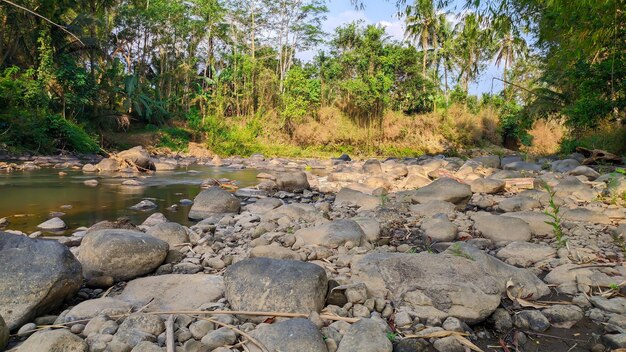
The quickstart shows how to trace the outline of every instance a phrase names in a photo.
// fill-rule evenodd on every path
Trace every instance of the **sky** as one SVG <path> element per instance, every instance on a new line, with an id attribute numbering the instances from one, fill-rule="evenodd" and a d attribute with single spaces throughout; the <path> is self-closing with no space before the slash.
<path id="1" fill-rule="evenodd" d="M 367 24 L 379 24 L 385 26 L 387 32 L 393 39 L 400 40 L 404 39 L 404 22 L 396 17 L 397 10 L 395 6 L 395 1 L 375 0 L 364 0 L 365 6 L 364 10 L 358 10 L 352 5 L 350 0 L 331 0 L 328 4 L 329 11 L 326 19 L 321 28 L 327 33 L 333 33 L 334 29 L 344 24 L 352 22 L 356 20 L 362 20 Z M 481 74 L 477 81 L 470 85 L 469 89 L 471 94 L 480 94 L 486 92 L 491 92 L 492 86 L 492 77 L 502 77 L 501 69 L 497 68 L 493 62 L 490 62 L 488 66 Z M 314 56 L 316 51 L 307 51 L 298 55 L 299 58 L 306 61 L 310 59 Z M 459 13 L 462 9 L 462 0 L 455 0 L 456 5 L 449 9 L 450 12 Z M 498 93 L 502 88 L 502 84 L 498 81 L 493 81 L 493 91 Z"/>

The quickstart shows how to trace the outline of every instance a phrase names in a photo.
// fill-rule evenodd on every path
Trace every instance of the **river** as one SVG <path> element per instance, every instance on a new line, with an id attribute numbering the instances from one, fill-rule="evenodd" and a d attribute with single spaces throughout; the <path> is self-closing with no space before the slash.
<path id="1" fill-rule="evenodd" d="M 70 233 L 75 229 L 82 226 L 88 227 L 101 220 L 114 220 L 120 217 L 129 217 L 135 224 L 139 224 L 154 212 L 162 212 L 169 220 L 185 225 L 191 224 L 187 217 L 190 206 L 179 206 L 177 212 L 166 209 L 182 199 L 193 199 L 200 191 L 202 181 L 210 178 L 217 179 L 225 178 L 235 180 L 238 187 L 247 187 L 258 183 L 256 176 L 260 171 L 253 169 L 240 170 L 225 168 L 202 166 L 193 166 L 186 169 L 179 169 L 173 172 L 165 172 L 136 178 L 145 185 L 138 187 L 120 185 L 129 178 L 116 175 L 86 174 L 79 170 L 61 170 L 48 168 L 32 171 L 20 171 L 9 173 L 0 173 L 0 218 L 6 217 L 10 224 L 5 228 L 30 233 L 38 230 L 37 225 L 48 219 L 53 212 L 61 212 L 66 214 L 60 216 L 68 226 L 66 233 Z M 147 212 L 128 209 L 144 199 L 149 199 L 157 204 L 158 208 Z M 97 179 L 100 183 L 95 187 L 86 186 L 83 182 L 89 179 Z M 67 172 L 66 176 L 59 176 L 59 171 Z"/>

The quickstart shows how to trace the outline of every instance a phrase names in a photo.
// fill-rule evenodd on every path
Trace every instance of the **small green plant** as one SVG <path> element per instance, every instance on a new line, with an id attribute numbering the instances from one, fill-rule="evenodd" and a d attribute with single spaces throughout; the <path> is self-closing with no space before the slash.
<path id="1" fill-rule="evenodd" d="M 462 249 L 459 243 L 453 243 L 455 244 L 451 245 L 449 249 L 452 254 L 456 256 L 461 257 L 474 261 L 474 258 L 470 255 L 462 250 Z"/>
<path id="2" fill-rule="evenodd" d="M 387 337 L 391 342 L 395 342 L 398 337 L 398 334 L 394 332 L 387 332 Z"/>
<path id="3" fill-rule="evenodd" d="M 313 169 L 312 168 L 310 165 L 306 165 L 304 170 L 309 172 Z"/>
<path id="4" fill-rule="evenodd" d="M 553 234 L 555 235 L 557 246 L 557 248 L 564 248 L 567 244 L 567 239 L 564 235 L 562 226 L 561 222 L 562 218 L 560 211 L 560 206 L 555 203 L 555 196 L 556 192 L 546 183 L 542 187 L 548 192 L 549 198 L 549 207 L 544 212 L 544 214 L 551 218 L 551 221 L 545 221 L 545 223 L 552 226 Z"/>
<path id="5" fill-rule="evenodd" d="M 390 201 L 390 199 L 388 195 L 385 194 L 380 196 L 381 200 L 381 205 L 385 205 L 389 203 Z"/>
<path id="6" fill-rule="evenodd" d="M 620 285 L 616 284 L 617 283 L 613 283 L 609 285 L 609 287 L 611 290 L 618 291 L 620 290 Z"/>

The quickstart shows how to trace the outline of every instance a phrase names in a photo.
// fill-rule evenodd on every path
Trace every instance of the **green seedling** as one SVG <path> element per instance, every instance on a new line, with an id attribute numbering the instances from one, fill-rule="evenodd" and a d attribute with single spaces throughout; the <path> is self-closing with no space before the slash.
<path id="1" fill-rule="evenodd" d="M 549 196 L 549 207 L 543 213 L 549 217 L 550 217 L 551 221 L 545 221 L 545 223 L 550 225 L 555 236 L 556 240 L 557 248 L 564 248 L 567 244 L 567 240 L 563 232 L 562 223 L 562 216 L 560 212 L 560 206 L 555 203 L 555 196 L 556 192 L 546 183 L 543 188 L 548 192 Z"/>

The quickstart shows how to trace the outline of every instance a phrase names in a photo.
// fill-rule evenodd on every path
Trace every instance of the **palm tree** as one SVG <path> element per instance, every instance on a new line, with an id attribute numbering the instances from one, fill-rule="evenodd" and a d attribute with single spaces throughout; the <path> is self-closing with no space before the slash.
<path id="1" fill-rule="evenodd" d="M 468 13 L 460 23 L 455 27 L 456 41 L 456 48 L 460 56 L 458 56 L 460 73 L 459 78 L 463 84 L 463 88 L 467 93 L 469 83 L 478 76 L 485 54 L 490 52 L 489 43 L 486 30 L 481 27 L 481 18 L 475 13 Z"/>
<path id="2" fill-rule="evenodd" d="M 448 74 L 453 70 L 455 55 L 455 39 L 451 23 L 448 21 L 445 13 L 441 13 L 438 17 L 438 31 L 435 55 L 436 68 L 435 73 L 439 72 L 440 65 L 443 65 L 444 91 L 446 99 L 446 104 L 448 104 L 449 96 L 449 89 L 448 82 L 449 84 Z"/>
<path id="3" fill-rule="evenodd" d="M 504 66 L 503 71 L 504 94 L 507 99 L 507 86 L 506 77 L 508 68 L 513 66 L 514 62 L 517 58 L 526 56 L 528 49 L 526 42 L 514 28 L 509 18 L 503 18 L 495 21 L 494 24 L 494 41 L 496 44 L 496 50 L 495 63 L 498 68 L 503 61 Z"/>
<path id="4" fill-rule="evenodd" d="M 412 41 L 421 47 L 423 51 L 423 62 L 422 73 L 424 78 L 426 78 L 427 54 L 429 47 L 434 45 L 437 41 L 438 22 L 437 13 L 433 0 L 415 0 L 413 5 L 407 6 L 405 14 L 406 18 L 405 20 L 406 26 L 405 34 L 406 38 Z"/>

